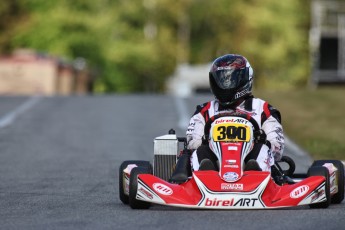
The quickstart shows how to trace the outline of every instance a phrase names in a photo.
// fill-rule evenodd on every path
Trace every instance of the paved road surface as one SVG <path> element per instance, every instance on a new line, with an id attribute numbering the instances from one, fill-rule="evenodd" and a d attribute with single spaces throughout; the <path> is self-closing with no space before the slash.
<path id="1" fill-rule="evenodd" d="M 311 210 L 307 207 L 293 209 L 258 211 L 201 211 L 155 206 L 148 210 L 133 210 L 121 203 L 118 198 L 118 168 L 122 161 L 130 159 L 152 160 L 153 138 L 166 133 L 170 128 L 175 127 L 178 135 L 184 135 L 178 124 L 185 119 L 185 113 L 192 113 L 196 103 L 202 103 L 206 98 L 176 99 L 168 96 L 148 95 L 117 95 L 113 96 L 81 97 L 60 97 L 42 98 L 16 114 L 12 122 L 0 129 L 0 229 L 199 229 L 334 229 L 344 229 L 345 223 L 344 203 L 325 210 Z M 6 98 L 0 98 L 0 118 L 14 111 L 22 105 L 28 102 L 28 98 Z"/>

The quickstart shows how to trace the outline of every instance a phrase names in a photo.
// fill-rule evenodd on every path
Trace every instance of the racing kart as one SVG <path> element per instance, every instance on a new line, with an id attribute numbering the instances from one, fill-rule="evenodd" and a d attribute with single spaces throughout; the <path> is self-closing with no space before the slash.
<path id="1" fill-rule="evenodd" d="M 306 174 L 294 174 L 295 164 L 290 157 L 285 156 L 271 168 L 272 173 L 255 170 L 245 170 L 245 159 L 255 143 L 254 132 L 260 129 L 255 120 L 248 115 L 238 115 L 224 114 L 210 118 L 205 126 L 205 137 L 211 149 L 218 158 L 218 170 L 204 170 L 194 171 L 188 179 L 181 183 L 170 183 L 169 179 L 173 172 L 183 143 L 186 149 L 186 138 L 177 137 L 172 129 L 169 134 L 154 138 L 154 154 L 153 165 L 148 161 L 140 161 L 132 160 L 123 162 L 119 169 L 119 192 L 120 200 L 134 209 L 147 209 L 153 204 L 190 208 L 207 209 L 268 209 L 292 207 L 304 205 L 308 205 L 312 208 L 327 208 L 331 203 L 336 204 L 341 203 L 344 198 L 344 166 L 342 162 L 337 160 L 315 160 Z"/>

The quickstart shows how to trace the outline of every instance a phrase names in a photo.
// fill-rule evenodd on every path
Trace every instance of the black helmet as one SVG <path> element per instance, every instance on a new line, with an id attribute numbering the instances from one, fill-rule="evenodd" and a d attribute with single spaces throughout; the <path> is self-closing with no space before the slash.
<path id="1" fill-rule="evenodd" d="M 233 54 L 229 54 L 220 57 L 215 60 L 212 65 L 209 74 L 209 79 L 210 85 L 212 92 L 219 101 L 221 105 L 226 106 L 232 105 L 237 102 L 244 97 L 251 94 L 253 79 L 253 70 L 250 65 L 250 64 L 246 58 L 240 55 Z"/>

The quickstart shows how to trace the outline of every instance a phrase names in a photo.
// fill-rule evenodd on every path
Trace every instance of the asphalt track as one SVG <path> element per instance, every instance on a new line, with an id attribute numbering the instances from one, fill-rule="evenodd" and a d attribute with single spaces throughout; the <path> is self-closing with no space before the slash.
<path id="1" fill-rule="evenodd" d="M 152 160 L 153 138 L 167 133 L 170 128 L 175 128 L 178 135 L 183 136 L 185 132 L 180 128 L 197 105 L 210 98 L 206 96 L 180 99 L 162 95 L 110 95 L 112 96 L 46 97 L 29 102 L 33 98 L 17 97 L 0 97 L 0 123 L 9 118 L 12 120 L 0 128 L 0 229 L 199 229 L 319 229 L 344 229 L 345 223 L 344 203 L 321 210 L 313 210 L 308 207 L 300 207 L 291 209 L 271 210 L 220 211 L 214 210 L 189 210 L 155 205 L 148 210 L 134 210 L 122 204 L 118 198 L 118 168 L 122 161 L 131 159 Z M 311 159 L 298 153 L 293 153 L 288 147 L 286 153 L 297 159 L 298 169 L 304 172 Z"/>

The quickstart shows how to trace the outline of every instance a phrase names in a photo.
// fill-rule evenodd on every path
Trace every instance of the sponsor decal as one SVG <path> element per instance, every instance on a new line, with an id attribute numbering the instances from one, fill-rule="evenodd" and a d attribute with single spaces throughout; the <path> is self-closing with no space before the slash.
<path id="1" fill-rule="evenodd" d="M 226 181 L 230 181 L 229 182 L 237 180 L 239 177 L 239 175 L 237 173 L 233 172 L 228 172 L 223 175 L 223 179 Z"/>
<path id="2" fill-rule="evenodd" d="M 225 160 L 226 163 L 230 165 L 232 165 L 236 164 L 236 160 L 232 159 L 228 160 Z M 235 147 L 237 148 L 236 145 Z"/>
<path id="3" fill-rule="evenodd" d="M 331 174 L 330 175 L 330 191 L 331 195 L 332 195 L 338 192 L 339 190 L 339 188 L 337 187 L 339 187 L 337 178 L 336 171 L 335 171 Z"/>
<path id="4" fill-rule="evenodd" d="M 238 147 L 236 146 L 228 146 L 228 150 L 231 151 L 237 151 L 238 149 Z"/>
<path id="5" fill-rule="evenodd" d="M 240 114 L 238 115 L 249 114 L 251 116 L 256 116 L 257 114 L 255 111 L 255 110 L 251 112 L 249 111 L 244 110 L 240 108 L 236 108 L 236 113 Z"/>
<path id="6" fill-rule="evenodd" d="M 301 185 L 303 186 L 300 186 L 296 188 L 290 193 L 290 197 L 294 199 L 300 198 L 301 197 L 305 195 L 309 190 L 309 186 L 305 185 Z"/>
<path id="7" fill-rule="evenodd" d="M 224 167 L 231 168 L 239 168 L 239 165 L 236 164 L 236 160 L 232 159 L 228 159 L 230 160 L 225 160 L 225 164 Z"/>
<path id="8" fill-rule="evenodd" d="M 224 165 L 225 168 L 236 168 L 236 169 L 240 167 L 237 165 Z"/>
<path id="9" fill-rule="evenodd" d="M 250 90 L 248 89 L 246 89 L 242 91 L 235 94 L 235 99 L 237 99 L 241 97 L 250 92 Z"/>
<path id="10" fill-rule="evenodd" d="M 243 184 L 231 183 L 222 183 L 221 186 L 221 190 L 243 190 Z"/>
<path id="11" fill-rule="evenodd" d="M 139 191 L 147 197 L 152 200 L 153 199 L 153 195 L 144 189 L 142 188 L 140 188 Z"/>
<path id="12" fill-rule="evenodd" d="M 234 123 L 247 124 L 248 122 L 249 121 L 244 119 L 238 118 L 232 118 L 230 119 L 217 119 L 215 122 L 215 124 L 226 123 L 232 123 L 230 122 Z"/>
<path id="13" fill-rule="evenodd" d="M 153 186 L 154 190 L 159 193 L 163 195 L 168 195 L 168 196 L 173 194 L 173 190 L 167 186 L 163 184 L 159 183 L 154 183 Z"/>
<path id="14" fill-rule="evenodd" d="M 233 72 L 234 71 L 232 66 L 220 66 L 216 68 L 216 71 L 223 70 L 233 70 L 230 72 Z"/>
<path id="15" fill-rule="evenodd" d="M 311 203 L 312 203 L 317 200 L 321 197 L 324 196 L 325 191 L 324 190 L 320 190 L 314 194 L 311 199 Z"/>
<path id="16" fill-rule="evenodd" d="M 226 199 L 224 200 L 215 198 L 213 199 L 206 198 L 205 205 L 207 207 L 221 207 L 232 206 L 249 207 L 253 207 L 255 206 L 255 202 L 259 199 L 255 198 L 242 198 L 238 200 L 233 199 L 235 198 Z"/>
<path id="17" fill-rule="evenodd" d="M 129 194 L 129 179 L 127 175 L 125 173 L 123 177 L 124 183 L 124 190 L 125 194 Z"/>

